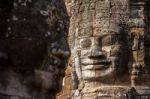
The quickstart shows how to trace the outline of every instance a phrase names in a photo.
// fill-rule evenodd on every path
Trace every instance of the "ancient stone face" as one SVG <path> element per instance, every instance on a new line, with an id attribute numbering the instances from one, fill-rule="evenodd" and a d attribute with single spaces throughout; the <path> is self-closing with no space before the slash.
<path id="1" fill-rule="evenodd" d="M 149 6 L 150 5 L 149 0 L 71 0 L 65 0 L 71 19 L 70 29 L 69 36 L 69 41 L 71 48 L 72 53 L 73 71 L 72 70 L 73 88 L 72 95 L 69 96 L 74 99 L 136 99 L 149 99 L 149 95 L 150 91 L 149 84 L 150 79 L 149 72 L 150 71 L 149 66 L 150 55 L 149 52 L 149 42 L 150 38 L 149 33 L 149 19 L 150 15 Z"/>
<path id="2" fill-rule="evenodd" d="M 64 73 L 68 58 L 70 54 L 67 42 L 68 28 L 69 21 L 68 17 L 63 0 L 52 1 L 54 0 L 46 1 L 48 0 L 15 0 L 10 2 L 6 2 L 5 6 L 2 1 L 1 3 L 0 10 L 1 21 L 3 17 L 3 23 L 0 23 L 0 27 L 4 23 L 5 27 L 4 30 L 1 30 L 2 34 L 0 38 L 0 59 L 7 61 L 3 64 L 0 64 L 1 68 L 5 70 L 5 71 L 10 70 L 17 74 L 16 79 L 23 79 L 16 82 L 21 82 L 22 86 L 26 86 L 27 89 L 34 92 L 35 91 L 45 93 L 53 92 L 54 94 L 60 87 L 62 82 L 61 81 Z M 3 9 L 10 5 L 12 6 L 9 10 Z M 7 91 L 4 90 L 5 94 L 8 94 Z M 9 84 L 5 86 L 9 88 Z M 17 95 L 20 93 L 13 93 Z M 10 89 L 9 92 L 14 89 Z M 38 99 L 43 99 L 42 97 Z M 6 11 L 6 14 L 3 12 Z M 9 5 L 6 4 L 9 3 Z M 10 75 L 12 74 L 7 74 Z"/>
<path id="3" fill-rule="evenodd" d="M 126 0 L 118 1 L 120 0 L 81 0 L 77 0 L 72 2 L 72 6 L 71 8 L 72 12 L 69 36 L 72 42 L 70 45 L 71 47 L 72 55 L 71 55 L 74 68 L 73 76 L 74 74 L 73 80 L 74 84 L 73 89 L 74 87 L 73 93 L 74 97 L 78 97 L 82 96 L 83 99 L 89 98 L 94 99 L 99 99 L 103 98 L 103 95 L 108 95 L 109 99 L 113 93 L 110 91 L 114 91 L 117 95 L 121 89 L 124 93 L 128 87 L 124 88 L 118 86 L 127 86 L 129 83 L 128 77 L 129 71 L 128 61 L 129 57 L 127 38 L 128 32 L 127 26 L 128 16 L 128 1 Z M 126 95 L 121 95 L 124 97 Z"/>
<path id="4" fill-rule="evenodd" d="M 123 31 L 119 30 L 117 33 L 112 31 L 109 31 L 109 32 L 105 34 L 102 32 L 99 33 L 99 36 L 88 36 L 85 34 L 86 37 L 83 37 L 77 36 L 76 41 L 75 47 L 77 51 L 79 53 L 78 57 L 75 57 L 75 66 L 76 68 L 76 64 L 80 65 L 81 70 L 81 74 L 84 80 L 94 80 L 103 79 L 101 78 L 109 79 L 115 76 L 120 76 L 121 73 L 127 69 L 127 65 L 125 62 L 123 66 L 123 60 L 128 57 L 126 57 L 123 52 L 125 44 L 124 46 L 125 41 L 122 39 Z M 118 28 L 120 28 L 119 25 Z M 77 63 L 78 62 L 80 63 Z"/>
<path id="5" fill-rule="evenodd" d="M 127 51 L 126 35 L 127 37 L 126 27 L 123 25 L 125 20 L 127 20 L 127 19 L 123 17 L 123 18 L 120 16 L 126 15 L 127 9 L 127 4 L 126 0 L 120 2 L 116 0 L 108 1 L 106 0 L 102 1 L 98 0 L 92 1 L 80 1 L 76 0 L 78 1 L 74 1 L 72 8 L 72 15 L 71 20 L 70 33 L 73 40 L 72 49 L 74 65 L 76 69 L 79 79 L 82 79 L 86 81 L 90 81 L 92 82 L 96 80 L 100 80 L 101 83 L 105 83 L 120 77 L 117 77 L 123 75 L 128 72 L 128 64 L 127 56 L 128 58 L 128 53 L 124 54 L 126 53 L 123 51 Z M 120 8 L 120 10 L 114 10 L 118 8 Z M 103 5 L 104 6 L 99 6 L 99 5 Z M 110 8 L 111 6 L 112 4 L 112 8 Z M 116 4 L 117 1 L 118 4 Z M 116 5 L 114 5 L 115 2 Z M 124 3 L 124 5 L 121 4 Z M 120 12 L 121 15 L 119 15 Z M 74 36 L 75 39 L 73 39 Z"/>

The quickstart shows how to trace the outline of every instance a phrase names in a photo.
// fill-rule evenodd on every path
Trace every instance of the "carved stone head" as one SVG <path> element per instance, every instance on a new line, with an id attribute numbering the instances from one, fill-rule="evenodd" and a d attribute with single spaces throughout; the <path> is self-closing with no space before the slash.
<path id="1" fill-rule="evenodd" d="M 96 82 L 94 81 L 108 85 L 112 84 L 112 85 L 122 80 L 118 80 L 124 78 L 124 74 L 128 74 L 128 52 L 127 39 L 127 34 L 126 30 L 127 30 L 125 23 L 126 18 L 125 16 L 121 17 L 121 15 L 126 15 L 126 12 L 122 12 L 121 8 L 122 9 L 126 11 L 127 11 L 127 1 L 125 0 L 121 1 L 115 0 L 106 0 L 100 1 L 102 0 L 92 1 L 82 1 L 76 0 L 78 1 L 74 1 L 74 5 L 72 8 L 72 12 L 71 23 L 70 32 L 73 40 L 74 41 L 72 45 L 72 54 L 75 70 L 79 80 L 81 81 L 82 80 L 86 82 Z M 74 36 L 75 39 L 73 39 Z"/>
<path id="2" fill-rule="evenodd" d="M 68 26 L 69 22 L 68 17 L 63 0 L 49 1 L 45 0 L 15 0 L 12 2 L 11 0 L 11 6 L 9 10 L 4 8 L 7 8 L 7 4 L 3 6 L 0 10 L 5 10 L 1 12 L 7 11 L 6 19 L 3 17 L 7 28 L 3 34 L 0 38 L 0 58 L 3 62 L 3 64 L 0 63 L 0 68 L 6 70 L 4 71 L 10 70 L 17 74 L 16 79 L 18 79 L 21 84 L 31 90 L 46 93 L 52 92 L 54 93 L 58 90 L 61 85 L 61 81 L 64 74 L 65 68 L 67 64 L 68 56 L 69 58 L 70 53 L 67 42 Z M 10 73 L 8 76 L 12 76 Z M 4 3 L 10 3 L 9 2 Z M 3 13 L 0 14 L 3 15 Z"/>
<path id="3" fill-rule="evenodd" d="M 117 77 L 119 78 L 124 75 L 125 72 L 128 72 L 128 64 L 127 57 L 128 53 L 124 53 L 127 48 L 126 49 L 127 45 L 125 43 L 125 32 L 122 27 L 116 24 L 113 24 L 114 27 L 115 25 L 116 31 L 115 29 L 110 27 L 107 32 L 100 32 L 99 35 L 95 36 L 89 36 L 85 34 L 84 36 L 78 36 L 75 38 L 75 42 L 74 49 L 77 54 L 76 56 L 74 55 L 75 68 L 80 68 L 81 70 L 81 74 L 79 74 L 83 80 L 87 81 L 91 81 L 100 80 L 100 81 L 105 83 L 105 84 L 117 78 Z"/>

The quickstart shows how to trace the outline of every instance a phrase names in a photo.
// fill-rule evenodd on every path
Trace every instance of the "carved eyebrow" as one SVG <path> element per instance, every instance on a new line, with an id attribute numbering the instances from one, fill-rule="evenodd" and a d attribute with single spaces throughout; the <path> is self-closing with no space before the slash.
<path id="1" fill-rule="evenodd" d="M 111 35 L 106 35 L 100 38 L 100 42 L 101 41 L 106 44 L 113 44 L 120 41 L 121 39 L 120 40 L 120 35 L 118 34 L 115 34 Z"/>
<path id="2" fill-rule="evenodd" d="M 110 33 L 108 34 L 104 34 L 99 37 L 100 39 L 108 36 L 117 36 L 117 37 L 121 35 L 120 33 Z"/>

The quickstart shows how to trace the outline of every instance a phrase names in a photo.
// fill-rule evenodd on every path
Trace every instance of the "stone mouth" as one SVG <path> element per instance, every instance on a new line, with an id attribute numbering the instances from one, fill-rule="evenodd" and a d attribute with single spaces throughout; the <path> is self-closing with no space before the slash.
<path id="1" fill-rule="evenodd" d="M 110 65 L 92 65 L 94 66 L 90 65 L 86 65 L 88 66 L 84 66 L 80 67 L 82 68 L 82 75 L 84 80 L 90 81 L 94 80 L 92 81 L 99 80 L 105 78 L 113 78 L 115 76 L 116 68 L 112 68 L 112 66 Z"/>
<path id="2" fill-rule="evenodd" d="M 90 61 L 86 60 L 88 61 L 84 61 L 80 63 L 84 66 L 83 67 L 82 66 L 83 70 L 101 70 L 109 68 L 111 64 L 111 61 L 105 60 L 88 60 Z"/>
<path id="3" fill-rule="evenodd" d="M 109 68 L 109 65 L 104 65 L 98 64 L 100 65 L 95 65 L 91 64 L 93 65 L 87 65 L 84 67 L 82 67 L 82 70 L 103 70 Z"/>

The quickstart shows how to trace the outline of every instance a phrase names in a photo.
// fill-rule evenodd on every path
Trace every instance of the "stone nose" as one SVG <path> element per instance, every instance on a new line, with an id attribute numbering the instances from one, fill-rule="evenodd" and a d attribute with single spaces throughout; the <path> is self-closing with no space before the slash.
<path id="1" fill-rule="evenodd" d="M 53 49 L 52 52 L 54 55 L 63 57 L 64 58 L 68 58 L 70 55 L 70 51 L 69 50 L 57 49 Z"/>
<path id="2" fill-rule="evenodd" d="M 101 49 L 95 48 L 93 50 L 92 48 L 88 57 L 91 58 L 105 58 L 105 54 Z"/>
<path id="3" fill-rule="evenodd" d="M 65 38 L 63 38 L 59 40 L 56 45 L 58 46 L 52 49 L 52 54 L 58 56 L 65 58 L 68 58 L 70 55 L 70 51 L 69 46 Z"/>
<path id="4" fill-rule="evenodd" d="M 90 51 L 89 58 L 104 58 L 105 56 L 105 54 L 102 50 L 102 45 L 99 38 L 94 38 L 92 42 L 92 46 Z"/>

